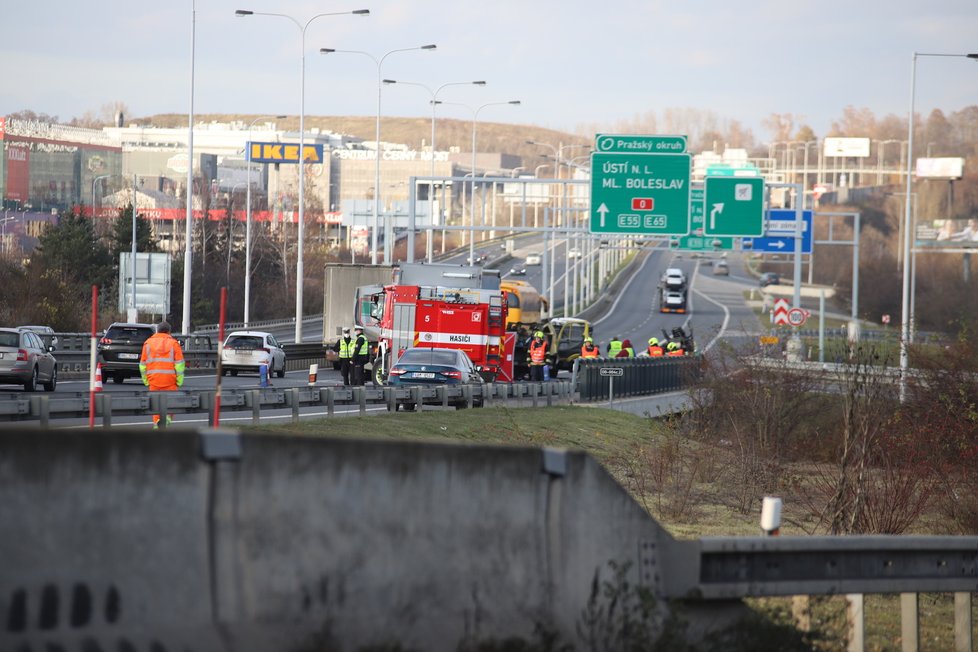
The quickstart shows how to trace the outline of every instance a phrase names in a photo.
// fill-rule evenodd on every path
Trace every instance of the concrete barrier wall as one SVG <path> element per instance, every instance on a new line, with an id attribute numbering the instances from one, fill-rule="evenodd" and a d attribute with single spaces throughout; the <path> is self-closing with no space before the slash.
<path id="1" fill-rule="evenodd" d="M 658 574 L 648 550 L 668 546 L 673 541 L 592 459 L 583 454 L 522 448 L 249 436 L 240 438 L 240 460 L 202 460 L 198 432 L 173 429 L 166 433 L 42 431 L 3 432 L 0 443 L 0 648 L 31 650 L 50 644 L 89 649 L 176 650 L 354 650 L 361 647 L 400 644 L 402 649 L 455 650 L 460 644 L 517 636 L 529 641 L 540 624 L 581 648 L 575 631 L 597 570 L 608 576 L 608 562 L 631 563 L 654 588 Z M 75 617 L 80 594 L 88 595 L 88 619 Z M 51 599 L 51 586 L 57 592 L 55 625 L 50 626 Z"/>

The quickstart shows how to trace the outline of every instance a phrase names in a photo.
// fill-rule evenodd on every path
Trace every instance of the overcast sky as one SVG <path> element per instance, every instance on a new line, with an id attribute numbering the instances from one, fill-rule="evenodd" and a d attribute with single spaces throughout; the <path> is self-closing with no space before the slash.
<path id="1" fill-rule="evenodd" d="M 522 106 L 485 106 L 478 115 L 480 121 L 528 124 L 571 131 L 593 123 L 606 128 L 649 112 L 681 107 L 712 111 L 724 119 L 741 121 L 761 143 L 771 139 L 760 121 L 773 112 L 800 115 L 821 138 L 847 105 L 870 108 L 879 117 L 892 113 L 905 117 L 909 108 L 912 53 L 978 53 L 978 2 L 974 0 L 740 0 L 492 0 L 196 0 L 195 113 L 299 114 L 300 29 L 285 18 L 259 16 L 235 18 L 234 9 L 286 13 L 302 23 L 319 13 L 369 8 L 370 16 L 325 16 L 312 22 L 306 32 L 306 115 L 376 115 L 378 69 L 371 59 L 358 54 L 319 54 L 320 47 L 365 51 L 379 58 L 390 50 L 437 43 L 436 52 L 402 51 L 386 57 L 382 77 L 421 83 L 433 89 L 450 82 L 487 80 L 485 88 L 454 86 L 443 89 L 438 99 L 476 108 L 488 103 L 520 99 Z M 124 101 L 133 116 L 189 111 L 190 91 L 192 1 L 50 0 L 23 2 L 3 0 L 0 49 L 0 115 L 26 109 L 70 119 L 114 101 Z M 917 67 L 917 111 L 925 115 L 934 107 L 950 112 L 978 103 L 978 63 L 966 59 L 920 58 Z M 383 116 L 430 116 L 429 93 L 419 88 L 390 85 L 383 90 Z M 438 115 L 471 120 L 472 109 L 445 105 Z"/>

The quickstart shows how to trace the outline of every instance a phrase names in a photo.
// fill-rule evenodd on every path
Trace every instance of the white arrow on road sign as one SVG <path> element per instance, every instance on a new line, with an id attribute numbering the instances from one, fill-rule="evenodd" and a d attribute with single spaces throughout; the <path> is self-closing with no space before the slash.
<path id="1" fill-rule="evenodd" d="M 717 203 L 713 205 L 713 208 L 710 213 L 710 225 L 711 230 L 715 230 L 716 226 L 716 215 L 722 213 L 724 207 L 724 203 Z"/>
<path id="2" fill-rule="evenodd" d="M 783 249 L 786 245 L 784 241 L 782 240 L 778 240 L 780 241 L 773 242 L 770 246 L 780 248 L 778 249 Z"/>
<path id="3" fill-rule="evenodd" d="M 609 211 L 609 210 L 605 203 L 602 203 L 597 210 L 600 216 L 600 225 L 602 228 L 605 227 L 606 215 Z"/>

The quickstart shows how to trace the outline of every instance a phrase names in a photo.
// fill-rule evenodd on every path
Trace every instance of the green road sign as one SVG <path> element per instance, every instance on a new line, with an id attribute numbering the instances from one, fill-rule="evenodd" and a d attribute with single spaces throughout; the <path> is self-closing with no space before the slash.
<path id="1" fill-rule="evenodd" d="M 764 234 L 763 212 L 764 204 L 764 180 L 760 177 L 707 177 L 705 181 L 704 220 L 703 231 L 706 236 L 759 237 Z"/>
<path id="2" fill-rule="evenodd" d="M 595 138 L 595 151 L 602 152 L 658 154 L 677 154 L 686 153 L 687 145 L 687 137 L 680 135 L 619 135 L 597 134 Z"/>
<path id="3" fill-rule="evenodd" d="M 675 250 L 701 252 L 708 251 L 730 251 L 734 249 L 734 238 L 728 237 L 705 236 L 703 232 L 704 204 L 704 188 L 693 188 L 691 192 L 690 223 L 690 234 L 670 241 L 670 248 Z"/>
<path id="4" fill-rule="evenodd" d="M 591 157 L 592 168 L 590 231 L 594 233 L 607 233 L 641 235 L 685 235 L 689 233 L 690 167 L 691 158 L 689 154 L 595 153 Z"/>

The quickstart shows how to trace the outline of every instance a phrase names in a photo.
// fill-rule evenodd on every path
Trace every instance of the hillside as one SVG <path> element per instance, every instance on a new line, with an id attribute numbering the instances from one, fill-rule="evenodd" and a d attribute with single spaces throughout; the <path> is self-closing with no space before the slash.
<path id="1" fill-rule="evenodd" d="M 554 145 L 591 145 L 590 138 L 539 127 L 490 122 L 480 120 L 477 127 L 477 149 L 482 152 L 499 152 L 521 156 L 529 172 L 536 166 L 548 162 L 542 155 L 553 153 L 548 147 L 528 145 L 525 141 L 530 140 Z M 431 133 L 431 118 L 413 118 L 383 117 L 381 139 L 386 142 L 404 143 L 416 150 L 429 145 Z M 375 117 L 357 116 L 307 116 L 305 118 L 306 130 L 316 128 L 354 136 L 369 141 L 374 141 L 376 121 Z M 436 143 L 439 150 L 457 146 L 461 152 L 471 152 L 472 122 L 448 118 L 436 121 Z M 161 114 L 130 120 L 132 123 L 172 128 L 186 127 L 188 116 L 179 114 Z M 196 122 L 222 122 L 239 121 L 249 124 L 259 116 L 242 114 L 196 114 Z M 280 128 L 297 130 L 299 121 L 296 115 L 275 121 Z M 574 149 L 575 157 L 585 151 Z"/>

